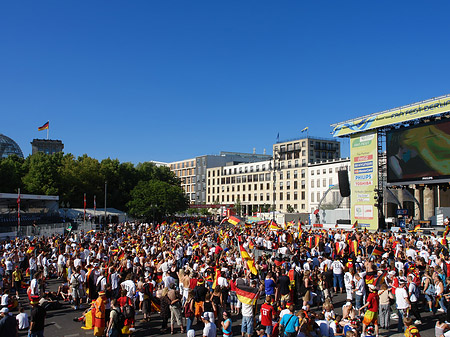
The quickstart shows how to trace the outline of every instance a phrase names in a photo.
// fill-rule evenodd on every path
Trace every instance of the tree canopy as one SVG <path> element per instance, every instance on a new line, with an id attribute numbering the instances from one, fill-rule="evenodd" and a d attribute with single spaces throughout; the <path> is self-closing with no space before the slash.
<path id="1" fill-rule="evenodd" d="M 156 165 L 150 162 L 141 163 L 137 165 L 127 162 L 121 163 L 116 159 L 109 158 L 99 161 L 86 155 L 76 158 L 71 154 L 56 153 L 51 155 L 42 153 L 37 153 L 24 159 L 14 155 L 0 160 L 0 192 L 7 193 L 16 193 L 19 187 L 22 193 L 50 195 L 59 195 L 61 202 L 65 204 L 69 203 L 71 207 L 79 208 L 83 207 L 83 197 L 86 192 L 87 207 L 92 209 L 94 194 L 98 205 L 104 205 L 105 182 L 107 182 L 107 206 L 130 212 L 132 214 L 151 218 L 154 212 L 148 212 L 149 205 L 158 205 L 155 215 L 160 216 L 185 210 L 188 205 L 180 181 L 168 167 Z"/>

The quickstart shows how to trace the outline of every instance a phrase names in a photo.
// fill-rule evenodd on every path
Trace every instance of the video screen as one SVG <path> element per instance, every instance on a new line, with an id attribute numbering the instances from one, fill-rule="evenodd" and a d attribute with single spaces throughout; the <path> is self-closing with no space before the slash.
<path id="1" fill-rule="evenodd" d="M 429 124 L 421 125 L 409 128 L 403 128 L 389 131 L 386 136 L 387 144 L 387 183 L 407 182 L 423 182 L 428 180 L 445 179 L 450 179 L 450 121 L 445 121 L 441 122 L 437 121 Z"/>

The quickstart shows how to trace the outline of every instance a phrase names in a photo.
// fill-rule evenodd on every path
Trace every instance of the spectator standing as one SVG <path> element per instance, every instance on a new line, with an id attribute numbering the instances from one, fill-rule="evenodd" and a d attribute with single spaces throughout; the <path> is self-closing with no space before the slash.
<path id="1" fill-rule="evenodd" d="M 39 304 L 39 298 L 33 298 L 30 303 L 32 306 L 30 317 L 31 318 L 29 334 L 28 337 L 43 337 L 44 335 L 44 331 L 46 314 L 46 310 L 42 307 Z"/>

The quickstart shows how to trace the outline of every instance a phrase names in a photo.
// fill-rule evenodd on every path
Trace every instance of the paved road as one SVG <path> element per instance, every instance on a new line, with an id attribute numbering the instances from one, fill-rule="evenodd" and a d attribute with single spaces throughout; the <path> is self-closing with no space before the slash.
<path id="1" fill-rule="evenodd" d="M 60 337 L 93 336 L 93 330 L 82 330 L 80 322 L 74 322 L 73 319 L 80 316 L 83 311 L 74 311 L 70 305 L 65 302 L 62 309 L 48 312 L 46 321 L 45 336 Z M 142 314 L 138 312 L 136 319 L 136 332 L 132 335 L 136 337 L 151 336 L 186 336 L 186 333 L 182 335 L 177 327 L 175 335 L 167 334 L 161 334 L 161 320 L 158 314 L 153 314 L 151 318 L 151 322 L 146 323 L 142 323 Z M 422 324 L 419 328 L 422 337 L 434 337 L 434 327 L 437 316 L 427 312 L 422 312 Z M 380 330 L 380 336 L 396 337 L 403 336 L 403 334 L 397 334 L 396 329 L 397 321 L 391 319 L 391 325 L 392 329 L 390 331 L 384 330 Z M 336 313 L 340 313 L 345 300 L 345 295 L 339 294 L 333 298 Z M 240 336 L 240 317 L 233 316 L 233 336 Z M 56 290 L 61 281 L 51 280 L 48 282 L 50 291 Z M 25 308 L 28 313 L 31 311 L 27 301 L 23 295 L 19 301 Z M 196 327 L 196 336 L 201 336 L 203 327 L 203 323 Z M 27 336 L 27 332 L 21 331 L 18 336 Z"/>

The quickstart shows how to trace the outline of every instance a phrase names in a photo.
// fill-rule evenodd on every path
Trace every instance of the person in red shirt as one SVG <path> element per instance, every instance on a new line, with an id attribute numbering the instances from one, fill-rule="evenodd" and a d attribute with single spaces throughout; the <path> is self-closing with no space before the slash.
<path id="1" fill-rule="evenodd" d="M 368 287 L 370 292 L 367 298 L 367 301 L 365 305 L 359 309 L 359 313 L 363 309 L 367 307 L 367 310 L 364 316 L 363 323 L 363 331 L 366 331 L 366 327 L 372 323 L 375 327 L 375 335 L 378 336 L 378 314 L 379 302 L 379 298 L 376 287 L 370 283 Z"/>
<path id="2" fill-rule="evenodd" d="M 261 324 L 265 326 L 265 330 L 268 337 L 271 337 L 273 328 L 272 323 L 273 319 L 276 314 L 275 310 L 271 304 L 272 297 L 269 295 L 270 296 L 266 296 L 265 303 L 262 305 L 260 310 L 261 314 Z"/>

